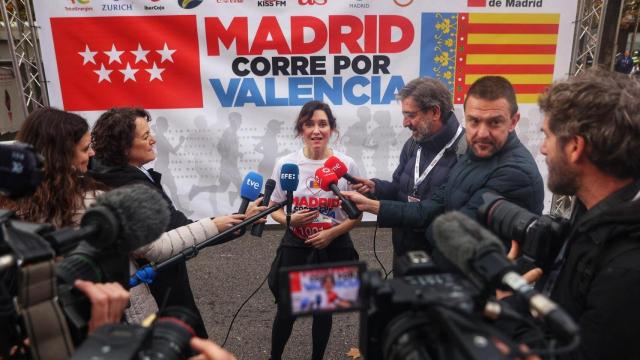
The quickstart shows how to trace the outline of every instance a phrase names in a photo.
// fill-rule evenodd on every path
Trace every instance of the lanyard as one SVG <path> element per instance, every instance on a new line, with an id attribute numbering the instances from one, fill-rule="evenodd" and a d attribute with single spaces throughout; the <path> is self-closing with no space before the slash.
<path id="1" fill-rule="evenodd" d="M 414 181 L 413 194 L 416 194 L 418 186 L 423 182 L 438 162 L 442 157 L 447 149 L 450 148 L 459 136 L 463 128 L 459 125 L 455 134 L 452 138 L 436 155 L 420 176 L 419 171 L 421 152 L 421 146 L 418 146 L 414 170 Z"/>

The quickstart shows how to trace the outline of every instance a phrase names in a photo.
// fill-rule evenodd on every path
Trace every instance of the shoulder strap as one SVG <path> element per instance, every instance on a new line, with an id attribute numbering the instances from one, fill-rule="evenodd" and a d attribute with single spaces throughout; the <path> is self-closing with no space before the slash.
<path id="1" fill-rule="evenodd" d="M 587 293 L 595 274 L 604 266 L 620 255 L 629 251 L 640 249 L 640 234 L 632 234 L 629 238 L 618 241 L 604 241 L 596 246 L 589 254 L 581 259 L 577 266 L 577 270 L 579 275 L 578 282 L 578 291 L 582 299 L 586 298 Z"/>

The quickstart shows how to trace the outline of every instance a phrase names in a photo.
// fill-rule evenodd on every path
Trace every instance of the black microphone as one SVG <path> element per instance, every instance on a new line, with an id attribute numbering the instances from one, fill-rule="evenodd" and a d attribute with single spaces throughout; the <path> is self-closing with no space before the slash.
<path id="1" fill-rule="evenodd" d="M 433 221 L 435 244 L 443 255 L 476 284 L 482 286 L 505 287 L 527 300 L 534 317 L 545 319 L 555 332 L 568 339 L 576 336 L 578 332 L 578 327 L 568 314 L 556 304 L 545 296 L 536 291 L 521 275 L 514 271 L 514 265 L 504 256 L 504 247 L 498 238 L 479 224 L 462 213 L 453 211 L 438 217 Z"/>
<path id="2" fill-rule="evenodd" d="M 315 174 L 315 178 L 319 185 L 322 190 L 327 191 L 332 191 L 341 201 L 341 206 L 343 210 L 347 213 L 349 219 L 356 219 L 360 217 L 362 213 L 354 204 L 341 193 L 337 185 L 338 181 L 338 177 L 333 171 L 326 167 L 322 167 L 317 169 Z"/>
<path id="3" fill-rule="evenodd" d="M 275 188 L 276 184 L 275 180 L 271 179 L 268 179 L 265 184 L 265 191 L 264 196 L 262 202 L 262 206 L 268 206 L 270 201 L 271 196 Z M 261 237 L 266 223 L 257 223 L 252 226 L 250 233 L 254 236 Z"/>

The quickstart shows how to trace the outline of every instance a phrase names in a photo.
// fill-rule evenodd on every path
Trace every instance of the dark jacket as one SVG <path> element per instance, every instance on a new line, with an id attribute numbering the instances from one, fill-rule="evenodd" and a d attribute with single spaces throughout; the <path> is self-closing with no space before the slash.
<path id="1" fill-rule="evenodd" d="M 170 210 L 170 221 L 165 231 L 169 231 L 193 222 L 184 215 L 181 211 L 177 210 L 168 196 L 163 189 L 161 183 L 161 174 L 151 169 L 147 170 L 154 181 L 151 181 L 142 171 L 131 165 L 117 166 L 108 166 L 97 159 L 93 159 L 89 173 L 94 179 L 112 188 L 135 184 L 143 184 L 151 187 L 158 191 L 166 201 Z M 203 320 L 195 302 L 190 285 L 185 261 L 181 260 L 174 263 L 170 269 L 166 269 L 157 276 L 153 283 L 149 286 L 152 294 L 161 310 L 163 306 L 184 306 L 191 310 L 198 317 L 198 322 L 194 328 L 199 336 L 207 338 L 207 334 Z"/>
<path id="2" fill-rule="evenodd" d="M 569 313 L 579 324 L 581 331 L 581 344 L 577 353 L 564 358 L 569 359 L 640 359 L 640 348 L 637 344 L 637 339 L 640 332 L 640 201 L 630 201 L 640 192 L 640 181 L 636 181 L 613 194 L 588 211 L 581 209 L 583 214 L 577 216 L 567 240 L 568 247 L 564 255 L 565 260 L 555 283 L 550 289 L 550 297 Z M 541 290 L 548 284 L 541 280 L 537 285 Z"/>
<path id="3" fill-rule="evenodd" d="M 543 181 L 531 153 L 522 145 L 514 132 L 509 135 L 504 147 L 489 158 L 479 158 L 475 156 L 470 148 L 458 161 L 451 170 L 447 182 L 430 198 L 417 203 L 403 203 L 395 201 L 381 201 L 378 217 L 378 223 L 383 227 L 394 227 L 421 228 L 429 226 L 435 217 L 446 211 L 458 210 L 475 219 L 477 209 L 483 204 L 482 193 L 491 192 L 504 196 L 508 200 L 540 215 L 543 208 L 544 192 Z M 432 247 L 431 230 L 427 229 L 426 236 Z"/>
<path id="4" fill-rule="evenodd" d="M 170 211 L 170 222 L 165 232 L 188 224 L 194 221 L 189 219 L 180 211 L 176 209 L 171 200 L 162 187 L 161 182 L 162 175 L 150 168 L 148 171 L 153 180 L 152 182 L 142 171 L 131 165 L 119 166 L 109 166 L 96 159 L 93 158 L 89 172 L 90 176 L 111 188 L 115 188 L 136 183 L 138 183 L 152 187 L 159 192 L 168 204 Z"/>
<path id="5" fill-rule="evenodd" d="M 392 181 L 388 181 L 377 179 L 372 179 L 375 183 L 375 195 L 381 200 L 393 200 L 407 203 L 408 195 L 413 192 L 416 155 L 419 147 L 421 152 L 419 169 L 421 174 L 440 150 L 446 146 L 456 133 L 457 129 L 460 125 L 458 120 L 452 111 L 451 114 L 440 131 L 420 143 L 411 138 L 406 141 L 401 151 L 399 164 L 393 174 Z M 450 146 L 423 182 L 418 186 L 416 194 L 419 199 L 428 199 L 446 182 L 449 172 L 456 162 L 458 157 L 457 152 L 459 142 L 465 142 L 463 131 L 459 136 L 457 142 Z M 425 250 L 424 228 L 413 228 L 393 227 L 392 236 L 394 255 L 398 256 L 413 250 Z"/>

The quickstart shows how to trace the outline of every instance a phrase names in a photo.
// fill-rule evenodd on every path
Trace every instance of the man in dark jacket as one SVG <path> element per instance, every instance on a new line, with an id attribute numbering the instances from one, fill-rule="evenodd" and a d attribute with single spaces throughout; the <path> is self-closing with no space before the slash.
<path id="1" fill-rule="evenodd" d="M 376 179 L 356 179 L 361 182 L 353 186 L 360 193 L 373 193 L 378 199 L 405 202 L 414 202 L 430 198 L 437 189 L 446 182 L 450 170 L 456 162 L 459 148 L 467 145 L 463 139 L 463 129 L 453 111 L 452 96 L 447 87 L 437 80 L 430 78 L 419 78 L 411 81 L 399 92 L 398 97 L 402 104 L 403 126 L 412 130 L 412 136 L 405 142 L 400 155 L 400 160 L 391 181 Z M 392 231 L 393 251 L 393 273 L 398 274 L 398 259 L 408 251 L 419 250 L 426 250 L 426 242 L 424 238 L 424 228 L 412 228 L 394 227 Z"/>
<path id="2" fill-rule="evenodd" d="M 640 359 L 640 349 L 637 345 L 637 337 L 640 331 L 640 163 L 637 159 L 640 149 L 640 83 L 624 76 L 602 71 L 592 71 L 553 85 L 538 101 L 545 117 L 542 129 L 545 137 L 540 151 L 545 155 L 549 171 L 548 186 L 552 192 L 563 195 L 575 195 L 577 199 L 570 232 L 553 266 L 536 285 L 572 315 L 579 324 L 581 332 L 581 344 L 578 351 L 565 357 L 569 359 Z"/>
<path id="3" fill-rule="evenodd" d="M 482 195 L 486 192 L 496 193 L 529 210 L 539 214 L 543 208 L 544 192 L 542 179 L 532 155 L 520 142 L 514 131 L 519 118 L 514 89 L 507 80 L 498 76 L 487 76 L 476 81 L 469 89 L 465 102 L 466 141 L 468 149 L 451 170 L 447 182 L 430 198 L 412 204 L 386 200 L 378 201 L 369 199 L 359 194 L 351 192 L 346 194 L 361 210 L 377 214 L 379 226 L 390 227 L 420 228 L 429 226 L 434 218 L 446 211 L 458 210 L 475 219 L 477 208 L 483 204 Z M 433 247 L 430 227 L 426 233 L 428 246 Z"/>

